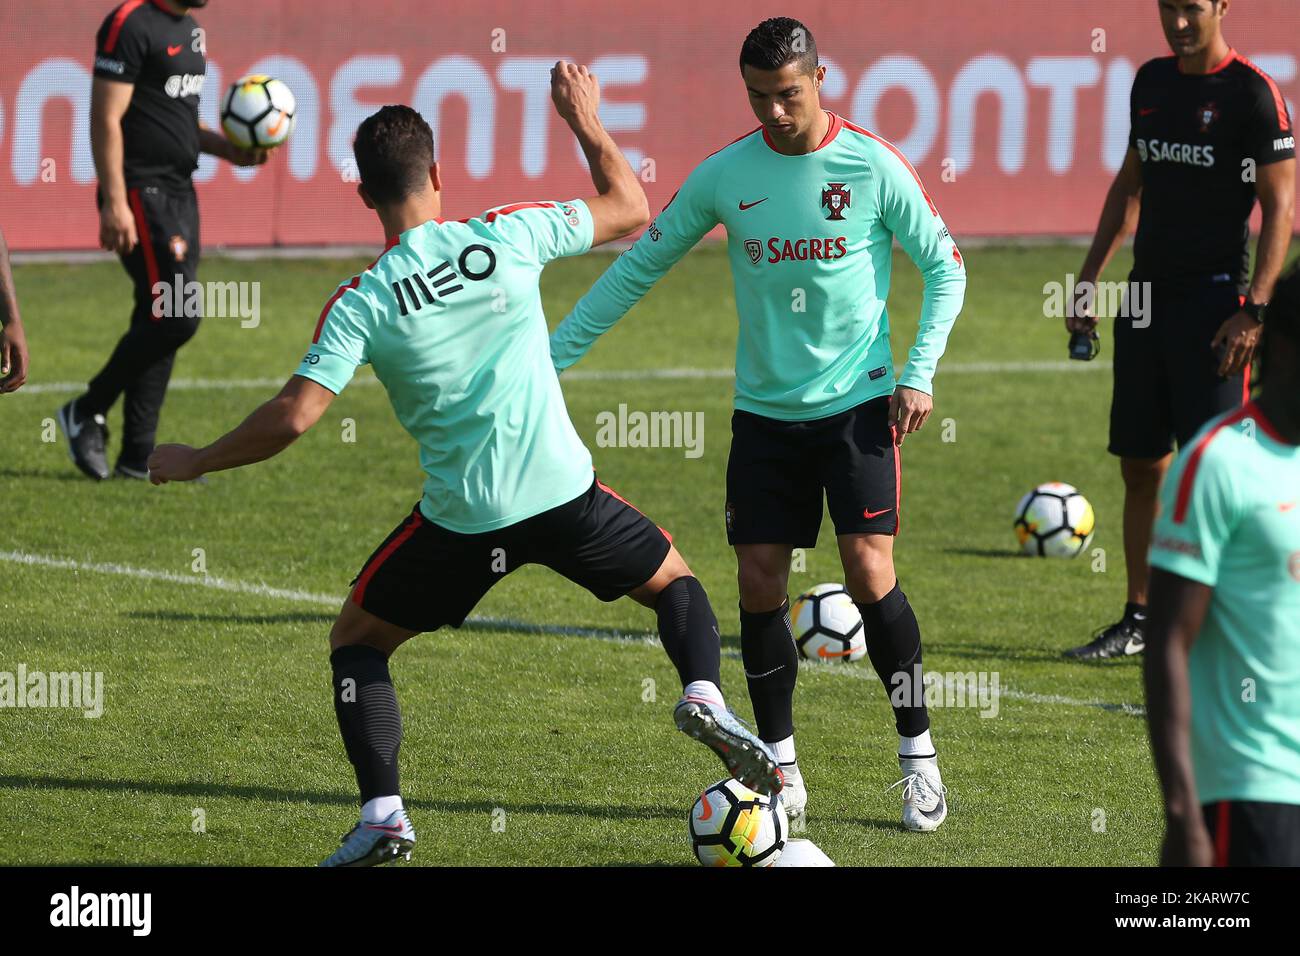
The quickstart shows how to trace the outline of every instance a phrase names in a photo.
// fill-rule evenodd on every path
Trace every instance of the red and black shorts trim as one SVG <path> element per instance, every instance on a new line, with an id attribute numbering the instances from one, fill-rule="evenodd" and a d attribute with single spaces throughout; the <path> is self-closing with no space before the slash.
<path id="1" fill-rule="evenodd" d="M 794 547 L 815 547 L 823 514 L 823 493 L 837 535 L 860 533 L 897 534 L 900 526 L 901 462 L 889 416 L 889 396 L 882 396 L 833 416 L 807 421 L 783 421 L 736 410 L 732 420 L 732 441 L 726 477 L 726 527 L 729 544 L 788 544 Z"/>
<path id="2" fill-rule="evenodd" d="M 1214 866 L 1300 866 L 1300 804 L 1247 801 L 1220 801 L 1202 805 L 1203 817 L 1214 845 Z"/>
<path id="3" fill-rule="evenodd" d="M 194 188 L 170 188 L 147 184 L 128 188 L 127 199 L 136 227 L 138 241 L 131 251 L 118 256 L 135 286 L 133 322 L 159 322 L 163 319 L 154 313 L 155 288 L 160 281 L 170 287 L 179 282 L 183 289 L 196 280 L 201 254 L 199 211 Z M 102 207 L 103 195 L 96 193 L 97 204 Z"/>
<path id="4" fill-rule="evenodd" d="M 504 528 L 477 534 L 459 534 L 430 521 L 417 506 L 374 552 L 353 582 L 352 601 L 386 622 L 413 631 L 432 631 L 447 624 L 458 628 L 490 588 L 510 572 L 526 564 L 544 565 L 583 587 L 604 602 L 613 601 L 651 580 L 671 549 L 671 536 L 597 479 L 587 491 L 567 503 Z"/>

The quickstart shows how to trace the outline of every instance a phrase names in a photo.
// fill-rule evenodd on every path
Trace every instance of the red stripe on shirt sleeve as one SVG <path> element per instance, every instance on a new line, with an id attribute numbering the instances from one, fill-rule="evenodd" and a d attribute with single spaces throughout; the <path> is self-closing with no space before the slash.
<path id="1" fill-rule="evenodd" d="M 326 303 L 319 317 L 312 340 L 313 345 L 318 342 L 328 315 L 333 306 L 345 292 L 358 288 L 361 276 L 356 276 L 348 283 L 339 287 Z"/>
<path id="2" fill-rule="evenodd" d="M 1277 111 L 1279 127 L 1284 132 L 1289 132 L 1291 127 L 1285 100 L 1278 86 L 1273 78 L 1252 62 L 1238 54 L 1237 59 L 1244 65 L 1252 70 L 1265 80 L 1271 92 Z"/>
<path id="3" fill-rule="evenodd" d="M 104 53 L 112 53 L 115 47 L 125 21 L 129 15 L 145 3 L 145 0 L 129 0 L 119 7 L 112 20 L 105 42 L 103 50 Z"/>
<path id="4" fill-rule="evenodd" d="M 550 202 L 521 202 L 490 211 L 484 216 L 485 220 L 489 223 L 493 222 L 498 216 L 502 216 L 510 214 L 520 210 L 531 208 L 555 208 L 555 204 Z"/>
<path id="5" fill-rule="evenodd" d="M 900 159 L 918 185 L 933 215 L 939 216 L 937 208 L 913 166 L 901 152 L 893 144 L 863 128 L 857 126 L 844 119 L 843 123 L 845 127 L 868 137 L 884 146 Z"/>
<path id="6" fill-rule="evenodd" d="M 1193 449 L 1181 477 L 1177 493 L 1173 520 L 1177 525 L 1185 522 L 1197 473 L 1202 459 L 1211 442 L 1223 429 L 1239 422 L 1250 416 L 1255 407 L 1254 403 L 1250 403 L 1226 418 L 1203 436 Z"/>

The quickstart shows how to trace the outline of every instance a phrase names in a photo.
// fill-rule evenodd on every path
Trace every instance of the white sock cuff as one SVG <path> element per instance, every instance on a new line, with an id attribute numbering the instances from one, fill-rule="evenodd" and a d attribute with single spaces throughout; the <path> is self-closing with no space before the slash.
<path id="1" fill-rule="evenodd" d="M 899 757 L 933 756 L 936 752 L 928 729 L 920 735 L 913 737 L 899 736 Z"/>
<path id="2" fill-rule="evenodd" d="M 402 798 L 398 795 L 391 795 L 371 799 L 362 806 L 362 820 L 367 823 L 380 823 L 392 815 L 395 811 L 403 809 Z"/>
<path id="3" fill-rule="evenodd" d="M 719 687 L 711 681 L 703 680 L 696 680 L 687 684 L 684 689 L 684 695 L 706 701 L 711 705 L 715 705 L 725 709 L 725 701 Z"/>
<path id="4" fill-rule="evenodd" d="M 782 764 L 796 763 L 796 752 L 794 740 L 794 736 L 792 735 L 779 741 L 769 743 L 769 746 L 772 750 L 778 762 Z"/>

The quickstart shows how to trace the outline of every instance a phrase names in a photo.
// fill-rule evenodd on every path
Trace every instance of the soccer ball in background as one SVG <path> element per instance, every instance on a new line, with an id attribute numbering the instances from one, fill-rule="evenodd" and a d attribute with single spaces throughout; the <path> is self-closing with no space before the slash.
<path id="1" fill-rule="evenodd" d="M 790 610 L 792 633 L 801 656 L 807 659 L 825 661 L 858 661 L 866 655 L 865 635 L 861 616 L 851 597 L 842 585 L 825 582 L 799 595 Z"/>
<path id="2" fill-rule="evenodd" d="M 788 832 L 787 816 L 779 798 L 762 796 L 730 778 L 719 782 L 703 792 L 690 811 L 689 830 L 692 847 L 699 862 L 705 866 L 726 867 L 767 867 L 775 863 L 784 848 Z"/>
<path id="3" fill-rule="evenodd" d="M 1057 481 L 1039 486 L 1021 499 L 1017 508 L 1014 526 L 1023 553 L 1034 556 L 1057 557 L 1074 557 L 1087 547 L 1092 538 L 1095 526 L 1095 518 L 1092 506 L 1073 486 Z"/>
<path id="4" fill-rule="evenodd" d="M 269 149 L 284 143 L 289 137 L 294 126 L 295 99 L 289 87 L 280 80 L 264 75 L 251 75 L 242 78 L 231 85 L 222 100 L 220 111 L 222 127 L 228 139 L 240 147 Z"/>

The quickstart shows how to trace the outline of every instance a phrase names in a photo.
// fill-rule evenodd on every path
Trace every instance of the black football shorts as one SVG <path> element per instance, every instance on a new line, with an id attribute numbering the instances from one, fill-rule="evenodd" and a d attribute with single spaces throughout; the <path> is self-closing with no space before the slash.
<path id="1" fill-rule="evenodd" d="M 1266 802 L 1240 801 L 1222 801 L 1202 805 L 1203 816 L 1215 850 L 1214 865 L 1219 866 L 1300 866 L 1300 805 Z"/>
<path id="2" fill-rule="evenodd" d="M 1248 372 L 1225 378 L 1217 373 L 1223 354 L 1210 345 L 1222 324 L 1240 308 L 1241 299 L 1232 281 L 1179 284 L 1152 283 L 1148 315 L 1139 320 L 1120 317 L 1114 321 L 1114 379 L 1110 423 L 1109 452 L 1125 458 L 1160 458 L 1189 441 L 1209 419 L 1242 405 L 1249 393 Z"/>
<path id="3" fill-rule="evenodd" d="M 446 624 L 458 628 L 490 588 L 512 570 L 527 564 L 543 564 L 584 588 L 603 601 L 613 601 L 647 582 L 659 569 L 671 548 L 671 536 L 597 479 L 585 493 L 567 503 L 501 529 L 475 534 L 462 534 L 443 528 L 424 516 L 418 505 L 373 553 L 353 582 L 351 600 L 368 612 L 393 625 L 415 631 L 432 631 Z"/>
<path id="4" fill-rule="evenodd" d="M 793 547 L 815 547 L 823 513 L 823 493 L 837 535 L 860 533 L 898 534 L 900 519 L 901 463 L 889 417 L 889 396 L 882 396 L 830 417 L 806 421 L 781 421 L 738 410 L 733 413 L 731 446 L 726 475 L 726 530 L 729 544 L 787 544 Z"/>

